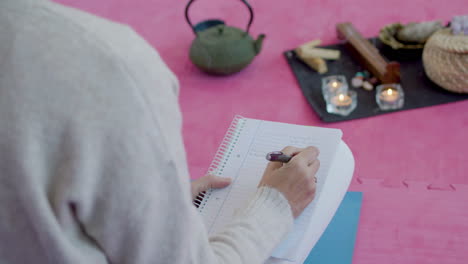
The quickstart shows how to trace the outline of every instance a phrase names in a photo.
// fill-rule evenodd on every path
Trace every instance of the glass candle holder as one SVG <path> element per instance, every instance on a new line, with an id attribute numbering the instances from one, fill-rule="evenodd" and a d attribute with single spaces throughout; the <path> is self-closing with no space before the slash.
<path id="1" fill-rule="evenodd" d="M 328 113 L 340 115 L 345 116 L 349 115 L 357 106 L 357 93 L 351 89 L 346 91 L 338 91 L 330 95 L 329 99 L 326 101 L 327 111 Z"/>
<path id="2" fill-rule="evenodd" d="M 399 84 L 383 84 L 376 87 L 376 101 L 380 109 L 385 111 L 388 110 L 393 110 L 402 108 L 404 104 L 404 92 Z"/>
<path id="3" fill-rule="evenodd" d="M 330 76 L 324 77 L 322 80 L 322 93 L 325 100 L 326 102 L 330 97 L 331 95 L 337 93 L 341 92 L 345 93 L 348 89 L 348 84 L 345 76 L 341 75 L 332 75 Z"/>

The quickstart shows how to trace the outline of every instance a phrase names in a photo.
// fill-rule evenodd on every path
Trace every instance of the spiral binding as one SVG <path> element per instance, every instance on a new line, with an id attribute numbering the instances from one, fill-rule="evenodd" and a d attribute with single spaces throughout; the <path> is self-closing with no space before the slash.
<path id="1" fill-rule="evenodd" d="M 236 115 L 233 120 L 224 137 L 222 142 L 219 147 L 213 160 L 208 169 L 207 174 L 211 174 L 219 176 L 223 171 L 228 159 L 229 159 L 233 149 L 239 138 L 239 136 L 243 128 L 245 120 L 242 116 Z M 201 213 L 205 207 L 207 202 L 211 196 L 212 192 L 212 189 L 199 193 L 195 199 L 194 198 L 193 204 L 197 207 L 199 212 Z"/>

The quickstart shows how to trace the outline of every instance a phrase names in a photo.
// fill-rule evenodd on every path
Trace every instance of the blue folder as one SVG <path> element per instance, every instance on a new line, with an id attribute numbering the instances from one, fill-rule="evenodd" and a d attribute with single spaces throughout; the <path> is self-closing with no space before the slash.
<path id="1" fill-rule="evenodd" d="M 351 264 L 352 260 L 361 207 L 362 201 L 362 192 L 347 192 L 343 200 L 327 228 L 308 256 L 304 264 Z"/>

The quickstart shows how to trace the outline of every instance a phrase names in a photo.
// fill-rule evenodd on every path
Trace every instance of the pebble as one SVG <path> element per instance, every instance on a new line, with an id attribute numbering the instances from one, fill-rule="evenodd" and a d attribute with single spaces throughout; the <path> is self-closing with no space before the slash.
<path id="1" fill-rule="evenodd" d="M 463 17 L 462 29 L 463 27 L 464 35 L 468 35 L 468 16 L 463 16 L 462 19 Z"/>
<path id="2" fill-rule="evenodd" d="M 468 35 L 468 16 L 464 15 L 466 16 L 456 16 L 452 18 L 451 25 L 452 33 L 456 35 L 461 34 Z"/>
<path id="3" fill-rule="evenodd" d="M 351 83 L 353 87 L 362 87 L 363 83 L 364 82 L 362 77 L 357 77 L 357 76 L 353 78 L 352 79 Z"/>
<path id="4" fill-rule="evenodd" d="M 362 86 L 365 90 L 369 91 L 373 90 L 374 86 L 369 82 L 368 81 L 364 81 L 362 85 Z"/>
<path id="5" fill-rule="evenodd" d="M 461 33 L 462 33 L 463 29 L 463 24 L 461 19 L 459 18 L 461 17 L 454 17 L 451 22 L 451 26 L 452 32 L 453 34 L 457 35 Z"/>

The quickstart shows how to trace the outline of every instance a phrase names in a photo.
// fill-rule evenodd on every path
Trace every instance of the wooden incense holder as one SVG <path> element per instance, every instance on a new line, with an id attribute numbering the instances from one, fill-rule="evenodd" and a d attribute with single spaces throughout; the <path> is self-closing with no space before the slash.
<path id="1" fill-rule="evenodd" d="M 387 62 L 380 54 L 377 48 L 376 48 L 356 30 L 351 23 L 341 23 L 336 25 L 338 38 L 346 41 L 346 45 L 352 53 L 352 54 L 364 67 L 384 84 L 393 83 L 400 83 L 400 64 L 397 62 Z"/>

